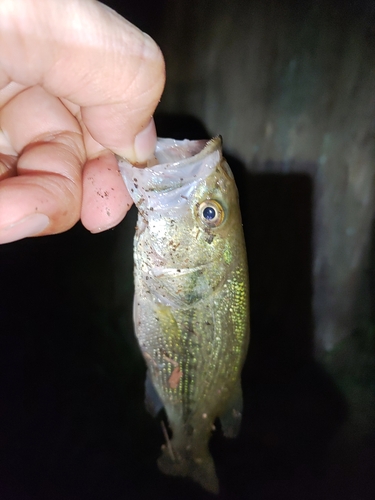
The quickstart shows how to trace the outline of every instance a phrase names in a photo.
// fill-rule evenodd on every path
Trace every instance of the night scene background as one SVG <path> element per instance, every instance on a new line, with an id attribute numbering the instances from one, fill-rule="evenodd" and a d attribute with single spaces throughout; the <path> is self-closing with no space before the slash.
<path id="1" fill-rule="evenodd" d="M 375 5 L 372 1 L 172 0 L 106 1 L 109 5 L 155 39 L 166 55 L 167 86 L 155 119 L 159 136 L 200 139 L 222 133 L 225 153 L 237 180 L 249 261 L 251 292 L 251 343 L 243 374 L 244 414 L 240 436 L 232 441 L 215 432 L 210 443 L 221 487 L 219 499 L 314 499 L 367 500 L 375 496 L 375 198 L 374 193 Z M 134 337 L 132 321 L 132 243 L 137 212 L 134 208 L 116 229 L 93 236 L 79 224 L 65 234 L 25 240 L 0 246 L 0 500 L 203 499 L 214 498 L 191 481 L 163 476 L 155 465 L 164 441 L 160 421 L 149 416 L 144 407 L 145 366 Z"/>

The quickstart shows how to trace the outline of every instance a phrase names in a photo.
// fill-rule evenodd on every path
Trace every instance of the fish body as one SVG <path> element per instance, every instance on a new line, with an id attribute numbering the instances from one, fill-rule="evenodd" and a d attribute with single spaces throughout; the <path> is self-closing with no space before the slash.
<path id="1" fill-rule="evenodd" d="M 240 376 L 247 350 L 249 334 L 248 281 L 247 261 L 236 185 L 231 170 L 222 155 L 220 137 L 208 141 L 177 141 L 169 139 L 158 139 L 154 164 L 141 170 L 122 159 L 118 164 L 129 191 L 139 211 L 134 247 L 135 274 L 134 321 L 136 335 L 148 368 L 148 377 L 149 407 L 154 407 L 155 414 L 161 407 L 152 400 L 152 391 L 156 392 L 165 409 L 173 436 L 157 462 L 163 473 L 190 477 L 211 492 L 218 492 L 218 483 L 212 458 L 208 449 L 208 443 L 215 419 L 219 416 L 224 434 L 232 438 L 238 433 L 242 411 L 242 396 Z"/>

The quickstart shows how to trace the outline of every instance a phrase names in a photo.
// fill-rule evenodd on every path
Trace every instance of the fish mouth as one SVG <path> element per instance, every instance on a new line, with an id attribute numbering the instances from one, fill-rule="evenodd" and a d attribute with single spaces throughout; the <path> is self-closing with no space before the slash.
<path id="1" fill-rule="evenodd" d="M 138 208 L 144 210 L 157 210 L 161 211 L 174 207 L 178 208 L 183 206 L 199 183 L 210 175 L 221 161 L 222 157 L 221 149 L 222 141 L 220 136 L 209 140 L 201 140 L 193 141 L 187 140 L 179 141 L 172 139 L 158 139 L 154 158 L 150 160 L 145 168 L 136 167 L 126 160 L 119 159 L 119 169 L 130 195 Z"/>

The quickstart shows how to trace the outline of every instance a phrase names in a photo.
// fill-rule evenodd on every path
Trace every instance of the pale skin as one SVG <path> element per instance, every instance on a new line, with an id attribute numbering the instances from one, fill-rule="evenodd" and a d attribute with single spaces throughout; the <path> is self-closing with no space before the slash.
<path id="1" fill-rule="evenodd" d="M 95 233 L 113 227 L 122 220 L 132 203 L 118 170 L 115 154 L 141 164 L 152 154 L 157 139 L 152 116 L 161 96 L 165 79 L 164 61 L 160 50 L 151 39 L 109 8 L 93 0 L 0 0 L 0 243 L 6 243 L 26 237 L 60 233 L 69 229 L 80 219 L 87 229 Z"/>

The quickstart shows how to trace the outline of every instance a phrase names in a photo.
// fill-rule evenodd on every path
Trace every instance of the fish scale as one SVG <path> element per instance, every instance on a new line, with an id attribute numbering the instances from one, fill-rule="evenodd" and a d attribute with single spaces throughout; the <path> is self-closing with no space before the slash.
<path id="1" fill-rule="evenodd" d="M 222 156 L 220 137 L 209 141 L 177 141 L 159 138 L 154 159 L 147 168 L 139 169 L 124 160 L 119 161 L 120 171 L 139 211 L 134 247 L 135 274 L 134 321 L 136 335 L 148 368 L 146 391 L 147 406 L 155 413 L 164 405 L 172 435 L 158 461 L 159 468 L 166 474 L 190 477 L 211 492 L 218 493 L 218 482 L 213 461 L 208 449 L 208 443 L 215 419 L 220 418 L 224 435 L 232 438 L 238 434 L 242 411 L 241 370 L 245 359 L 249 336 L 249 319 L 247 263 L 237 191 L 232 173 Z"/>

